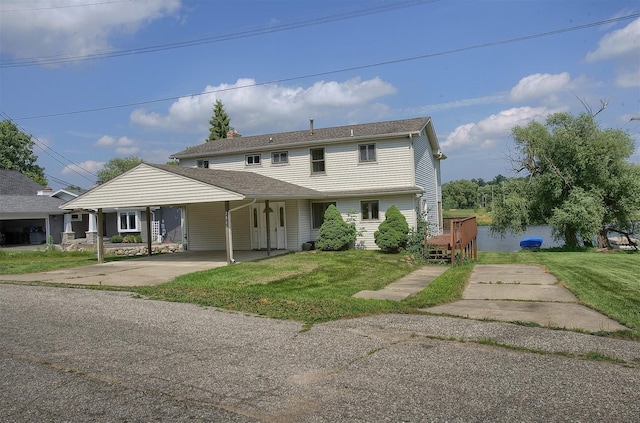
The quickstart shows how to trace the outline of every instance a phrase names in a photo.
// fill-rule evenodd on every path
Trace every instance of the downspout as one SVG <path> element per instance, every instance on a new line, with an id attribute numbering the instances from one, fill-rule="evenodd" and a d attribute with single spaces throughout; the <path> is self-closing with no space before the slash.
<path id="1" fill-rule="evenodd" d="M 229 210 L 225 210 L 225 217 L 227 237 L 227 263 L 231 264 L 236 262 L 233 256 L 232 236 L 231 227 L 231 212 L 233 212 L 243 208 L 254 204 L 257 200 L 255 197 L 250 203 L 244 204 Z"/>

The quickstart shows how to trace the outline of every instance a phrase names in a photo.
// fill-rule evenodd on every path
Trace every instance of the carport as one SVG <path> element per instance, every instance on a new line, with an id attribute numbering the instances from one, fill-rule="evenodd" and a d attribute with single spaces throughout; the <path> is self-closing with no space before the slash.
<path id="1" fill-rule="evenodd" d="M 97 227 L 101 229 L 104 209 L 144 207 L 147 214 L 147 233 L 150 234 L 150 208 L 157 206 L 185 206 L 210 203 L 224 204 L 224 212 L 219 215 L 212 215 L 209 219 L 224 221 L 226 260 L 227 264 L 233 263 L 233 236 L 231 220 L 232 213 L 245 208 L 259 201 L 264 202 L 268 211 L 270 201 L 323 198 L 323 194 L 317 191 L 251 172 L 243 172 L 142 163 L 129 171 L 64 204 L 61 208 L 67 210 L 84 211 L 97 214 Z M 104 248 L 102 236 L 98 236 L 97 247 L 99 264 L 104 262 Z M 269 239 L 270 213 L 266 213 L 267 255 L 271 255 L 271 243 Z M 151 237 L 147 236 L 148 251 L 151 256 Z"/>

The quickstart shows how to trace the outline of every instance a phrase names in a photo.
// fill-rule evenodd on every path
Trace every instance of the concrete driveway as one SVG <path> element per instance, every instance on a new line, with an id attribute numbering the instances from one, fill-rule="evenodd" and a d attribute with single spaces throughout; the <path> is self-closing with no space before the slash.
<path id="1" fill-rule="evenodd" d="M 223 266 L 227 265 L 225 251 L 186 251 L 180 253 L 156 255 L 110 262 L 101 264 L 37 273 L 18 275 L 0 275 L 0 281 L 19 282 L 41 282 L 61 284 L 118 286 L 144 286 L 161 284 L 172 280 L 181 275 Z M 265 251 L 236 251 L 233 256 L 237 262 L 252 261 L 268 257 Z M 276 250 L 271 252 L 271 256 L 287 253 L 283 250 Z"/>

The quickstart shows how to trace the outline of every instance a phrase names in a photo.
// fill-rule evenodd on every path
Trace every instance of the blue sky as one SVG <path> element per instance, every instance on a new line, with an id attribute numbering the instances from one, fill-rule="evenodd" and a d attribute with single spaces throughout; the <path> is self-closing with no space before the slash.
<path id="1" fill-rule="evenodd" d="M 432 1 L 244 0 L 2 0 L 0 7 L 0 119 L 10 118 L 36 140 L 36 152 L 53 188 L 74 184 L 88 189 L 96 179 L 95 174 L 110 158 L 135 155 L 149 162 L 166 163 L 170 154 L 205 141 L 214 100 L 221 99 L 235 129 L 246 135 L 305 129 L 312 117 L 317 128 L 431 115 L 443 151 L 448 157 L 442 165 L 443 180 L 482 178 L 489 181 L 498 174 L 513 176 L 507 157 L 513 146 L 509 129 L 557 111 L 585 112 L 585 103 L 596 112 L 604 100 L 608 107 L 597 116 L 601 126 L 626 130 L 640 146 L 640 121 L 629 121 L 640 114 L 640 7 L 636 1 L 599 0 L 475 1 L 449 0 Z M 630 160 L 640 164 L 640 149 Z"/>

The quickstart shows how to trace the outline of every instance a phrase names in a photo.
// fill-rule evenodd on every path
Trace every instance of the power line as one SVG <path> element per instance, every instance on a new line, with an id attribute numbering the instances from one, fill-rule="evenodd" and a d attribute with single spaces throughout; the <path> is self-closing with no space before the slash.
<path id="1" fill-rule="evenodd" d="M 215 36 L 207 37 L 184 41 L 120 50 L 109 49 L 97 50 L 87 53 L 76 53 L 27 58 L 20 61 L 15 61 L 0 63 L 0 68 L 6 68 L 61 64 L 73 62 L 142 54 L 146 53 L 197 46 L 205 44 L 216 43 L 295 29 L 361 17 L 411 7 L 425 3 L 432 3 L 438 0 L 408 0 L 410 1 L 386 3 L 382 5 L 359 10 L 342 12 L 327 16 L 305 19 L 287 23 L 272 25 Z"/>
<path id="2" fill-rule="evenodd" d="M 144 105 L 175 100 L 185 97 L 197 97 L 205 95 L 254 87 L 276 84 L 346 72 L 371 68 L 430 58 L 447 55 L 473 50 L 509 44 L 524 41 L 570 32 L 640 17 L 640 12 L 628 15 L 589 23 L 540 33 L 527 35 L 508 39 L 484 43 L 432 53 L 397 59 L 333 70 L 256 83 L 249 85 L 224 88 L 206 91 L 199 93 L 182 95 L 109 106 L 105 106 L 88 109 L 22 117 L 15 119 L 24 120 L 46 118 L 103 111 Z"/>
<path id="3" fill-rule="evenodd" d="M 33 135 L 29 134 L 30 137 L 38 147 L 40 147 L 43 152 L 56 161 L 78 175 L 89 181 L 93 183 L 93 180 L 77 171 L 76 169 L 79 169 L 97 178 L 97 175 L 96 175 L 62 155 L 50 147 Z M 0 110 L 0 115 L 4 116 L 8 120 L 14 123 L 23 133 L 27 134 L 29 132 L 19 124 L 7 114 Z M 67 162 L 66 164 L 48 151 L 50 151 L 54 153 L 61 158 Z"/>
<path id="4" fill-rule="evenodd" d="M 46 10 L 56 9 L 73 8 L 101 5 L 116 3 L 128 2 L 132 0 L 112 0 L 110 1 L 104 1 L 100 2 L 77 4 L 61 5 L 53 6 L 39 7 L 16 9 L 0 9 L 0 13 L 21 12 L 26 12 Z"/>

